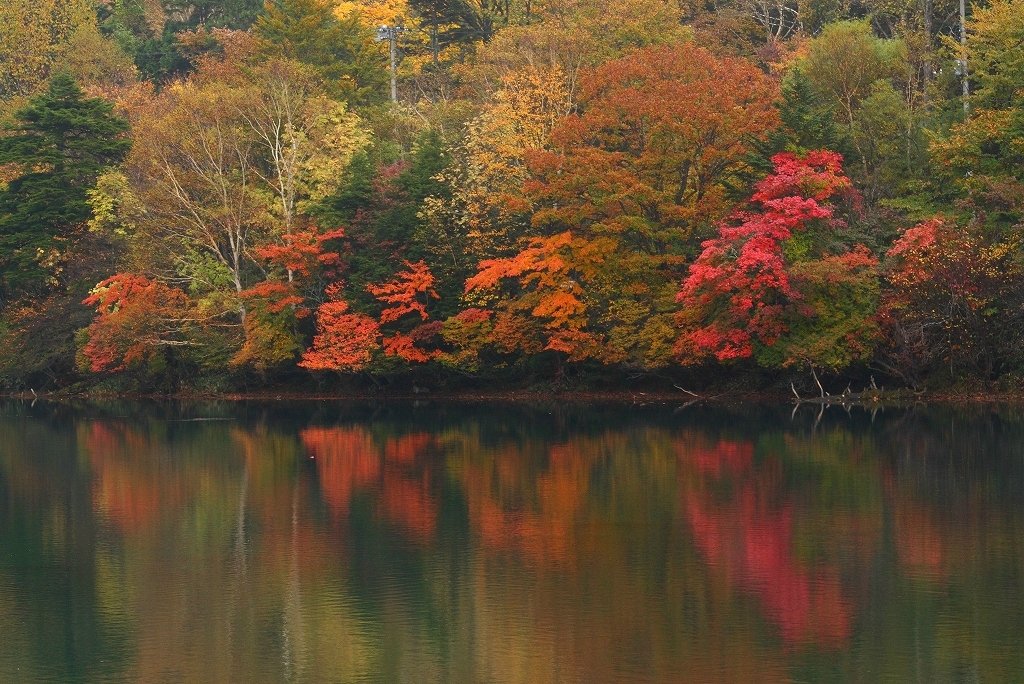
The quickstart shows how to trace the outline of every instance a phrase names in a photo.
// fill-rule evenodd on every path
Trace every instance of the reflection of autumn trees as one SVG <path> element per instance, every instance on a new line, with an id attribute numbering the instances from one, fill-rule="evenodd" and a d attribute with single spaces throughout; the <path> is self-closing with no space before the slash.
<path id="1" fill-rule="evenodd" d="M 346 605 L 314 600 L 330 588 L 324 585 L 345 565 L 338 540 L 323 526 L 311 524 L 311 481 L 299 472 L 301 450 L 295 437 L 258 426 L 244 429 L 224 423 L 144 424 L 101 421 L 79 424 L 79 447 L 90 467 L 95 513 L 112 522 L 124 537 L 119 554 L 99 557 L 98 590 L 104 601 L 124 612 L 137 636 L 129 679 L 140 682 L 258 681 L 262 673 L 278 671 L 286 678 L 351 679 L 355 672 L 366 671 L 372 653 L 361 627 Z"/>
<path id="2" fill-rule="evenodd" d="M 300 438 L 305 449 L 316 462 L 321 492 L 333 514 L 338 515 L 347 514 L 354 490 L 370 485 L 379 478 L 380 459 L 371 437 L 365 430 L 358 428 L 307 428 L 301 432 Z"/>
<path id="3" fill-rule="evenodd" d="M 62 438 L 0 424 L 0 544 L 20 529 L 29 562 L 40 565 L 49 553 L 77 559 L 83 569 L 59 588 L 19 576 L 0 547 L 0 633 L 17 648 L 61 658 L 56 644 L 34 643 L 31 630 L 99 631 L 122 636 L 125 677 L 133 681 L 254 681 L 268 671 L 279 679 L 339 682 L 360 679 L 507 682 L 620 681 L 639 674 L 651 681 L 762 682 L 821 679 L 820 660 L 867 680 L 910 681 L 920 662 L 933 663 L 923 680 L 951 679 L 975 662 L 983 680 L 1003 681 L 1023 663 L 1006 644 L 1024 646 L 1014 627 L 1024 621 L 1024 601 L 1020 601 L 1024 532 L 1013 447 L 991 440 L 968 444 L 960 461 L 937 429 L 893 435 L 834 425 L 723 429 L 686 416 L 663 423 L 595 421 L 576 425 L 458 419 L 393 416 L 335 424 L 273 426 L 263 415 L 257 422 L 70 420 Z M 1001 454 L 995 465 L 981 463 L 986 447 Z M 50 602 L 72 605 L 67 613 L 47 613 Z M 24 615 L 42 615 L 25 628 Z"/>
<path id="4" fill-rule="evenodd" d="M 340 516 L 348 512 L 352 497 L 360 490 L 373 494 L 384 517 L 408 533 L 414 539 L 425 542 L 431 539 L 437 523 L 437 501 L 432 489 L 431 469 L 424 459 L 435 441 L 428 433 L 417 433 L 389 439 L 380 446 L 365 428 L 357 427 L 309 428 L 301 431 L 300 440 L 316 463 L 322 493 L 333 513 Z"/>
<path id="5" fill-rule="evenodd" d="M 129 429 L 125 425 L 112 422 L 94 422 L 80 426 L 80 436 L 93 473 L 93 499 L 95 507 L 121 529 L 128 530 L 144 527 L 156 521 L 163 509 L 175 509 L 183 503 L 182 480 L 173 476 L 173 472 L 160 467 L 164 459 L 154 457 L 154 448 L 159 452 L 159 446 L 152 443 L 145 434 Z"/>
<path id="6" fill-rule="evenodd" d="M 538 564 L 574 564 L 573 555 L 580 540 L 576 530 L 584 521 L 580 516 L 589 494 L 589 474 L 594 461 L 604 453 L 598 440 L 578 440 L 571 443 L 550 446 L 543 455 L 547 467 L 538 471 L 529 451 L 524 453 L 512 446 L 467 461 L 460 466 L 458 475 L 467 495 L 471 525 L 480 537 L 485 550 L 515 552 Z"/>
<path id="7" fill-rule="evenodd" d="M 786 500 L 780 462 L 776 456 L 754 466 L 754 443 L 723 440 L 715 442 L 697 434 L 687 434 L 676 441 L 682 477 L 694 482 L 693 486 L 683 488 L 683 510 L 690 524 L 696 545 L 713 568 L 722 570 L 727 581 L 738 585 L 758 597 L 767 615 L 779 628 L 786 644 L 814 643 L 838 647 L 845 645 L 852 632 L 852 607 L 841 587 L 838 567 L 816 566 L 801 561 L 794 553 L 794 505 Z M 715 491 L 724 479 L 730 485 L 725 494 Z"/>

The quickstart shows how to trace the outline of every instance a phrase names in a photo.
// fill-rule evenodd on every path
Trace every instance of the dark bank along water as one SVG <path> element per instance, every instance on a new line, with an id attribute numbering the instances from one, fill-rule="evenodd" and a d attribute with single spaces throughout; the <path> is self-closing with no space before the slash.
<path id="1" fill-rule="evenodd" d="M 830 410 L 816 423 L 816 411 L 752 406 L 713 408 L 466 404 L 54 404 L 0 403 L 0 682 L 1024 682 L 1024 416 L 1020 410 L 919 408 L 871 413 Z"/>

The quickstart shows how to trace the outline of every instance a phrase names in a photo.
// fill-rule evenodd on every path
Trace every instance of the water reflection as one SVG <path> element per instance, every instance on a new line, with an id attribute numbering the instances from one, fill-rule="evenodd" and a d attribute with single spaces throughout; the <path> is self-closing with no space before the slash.
<path id="1" fill-rule="evenodd" d="M 0 414 L 0 682 L 422 681 L 461 682 L 1024 681 L 1024 418 L 1018 411 L 927 409 L 823 418 L 759 406 L 673 411 L 673 407 L 289 404 L 36 404 L 6 403 Z"/>

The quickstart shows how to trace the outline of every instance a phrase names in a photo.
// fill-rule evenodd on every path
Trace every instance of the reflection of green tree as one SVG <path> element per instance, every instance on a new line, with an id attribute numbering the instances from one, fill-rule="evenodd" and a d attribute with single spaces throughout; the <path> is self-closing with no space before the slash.
<path id="1" fill-rule="evenodd" d="M 73 426 L 55 421 L 49 424 L 8 418 L 0 413 L 0 517 L 0 633 L 4 644 L 0 652 L 0 681 L 41 681 L 80 682 L 94 680 L 99 673 L 110 674 L 122 671 L 132 642 L 128 625 L 115 606 L 105 603 L 98 582 L 103 579 L 104 546 L 110 542 L 92 514 L 86 475 L 78 466 Z"/>

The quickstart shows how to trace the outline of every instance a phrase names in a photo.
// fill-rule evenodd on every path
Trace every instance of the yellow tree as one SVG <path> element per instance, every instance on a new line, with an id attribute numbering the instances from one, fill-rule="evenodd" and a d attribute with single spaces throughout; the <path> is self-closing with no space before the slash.
<path id="1" fill-rule="evenodd" d="M 288 244 L 288 237 L 309 226 L 302 213 L 305 201 L 318 199 L 335 189 L 352 154 L 366 141 L 357 118 L 341 104 L 327 98 L 302 65 L 283 59 L 262 60 L 245 34 L 220 32 L 224 57 L 200 59 L 195 75 L 166 87 L 160 94 L 136 106 L 132 112 L 133 127 L 140 132 L 127 165 L 131 198 L 117 182 L 103 183 L 95 198 L 96 206 L 135 206 L 129 243 L 135 267 L 164 280 L 184 285 L 214 311 L 235 312 L 246 330 L 246 360 L 260 360 L 249 339 L 276 339 L 258 326 L 272 322 L 246 313 L 263 311 L 248 290 L 256 284 L 279 278 L 292 282 L 292 268 L 267 262 L 265 247 Z M 102 196 L 108 187 L 117 197 Z"/>
<path id="2" fill-rule="evenodd" d="M 86 0 L 5 0 L 0 6 L 0 100 L 30 95 L 48 78 L 52 68 L 66 57 L 73 35 L 94 20 L 92 8 Z"/>
<path id="3" fill-rule="evenodd" d="M 526 158 L 528 150 L 545 149 L 550 134 L 560 119 L 568 114 L 572 106 L 564 74 L 558 66 L 550 69 L 528 68 L 502 76 L 501 86 L 479 115 L 469 123 L 463 143 L 455 152 L 458 160 L 444 176 L 452 190 L 449 197 L 427 197 L 423 212 L 434 235 L 431 243 L 439 247 L 439 258 L 456 239 L 461 245 L 460 251 L 474 263 L 483 259 L 510 254 L 519 247 L 529 219 L 521 187 L 530 176 Z"/>

